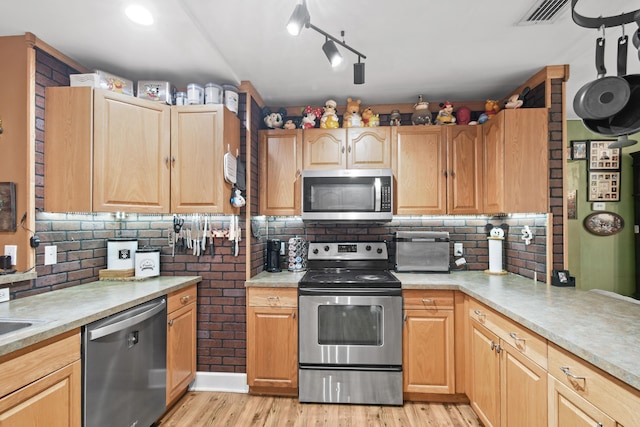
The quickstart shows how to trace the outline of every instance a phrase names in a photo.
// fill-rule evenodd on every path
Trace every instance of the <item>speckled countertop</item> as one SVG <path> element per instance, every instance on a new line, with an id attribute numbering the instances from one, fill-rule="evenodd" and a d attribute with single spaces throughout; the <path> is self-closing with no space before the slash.
<path id="1" fill-rule="evenodd" d="M 490 275 L 479 271 L 469 272 L 454 272 L 450 274 L 426 274 L 394 273 L 401 282 L 403 289 L 448 289 L 459 290 L 483 303 L 605 371 L 617 378 L 640 390 L 640 305 L 594 292 L 551 286 L 512 274 L 504 275 Z M 246 286 L 265 286 L 296 287 L 303 273 L 269 273 L 263 272 L 246 282 Z"/>
<path id="2" fill-rule="evenodd" d="M 147 301 L 201 281 L 201 276 L 163 276 L 136 281 L 99 281 L 49 292 L 7 302 L 0 303 L 0 318 L 37 320 L 35 325 L 13 332 L 0 335 L 0 356 L 1 356 L 90 323 Z"/>

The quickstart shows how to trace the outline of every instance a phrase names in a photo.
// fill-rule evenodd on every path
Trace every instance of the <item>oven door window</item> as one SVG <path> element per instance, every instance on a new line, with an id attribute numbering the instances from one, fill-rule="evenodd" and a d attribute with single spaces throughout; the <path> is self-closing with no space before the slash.
<path id="1" fill-rule="evenodd" d="M 318 345 L 348 345 L 379 346 L 383 345 L 383 307 L 378 305 L 320 305 L 318 309 Z"/>

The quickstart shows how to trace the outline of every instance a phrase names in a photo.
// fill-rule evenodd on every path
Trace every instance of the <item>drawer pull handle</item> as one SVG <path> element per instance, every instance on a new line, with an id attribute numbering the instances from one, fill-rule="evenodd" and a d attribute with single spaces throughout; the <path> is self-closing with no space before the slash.
<path id="1" fill-rule="evenodd" d="M 423 298 L 422 301 L 424 303 L 433 303 L 434 301 L 433 299 L 429 298 Z"/>
<path id="2" fill-rule="evenodd" d="M 269 296 L 266 298 L 270 301 L 274 302 L 279 300 L 279 297 L 277 296 Z"/>
<path id="3" fill-rule="evenodd" d="M 527 341 L 525 340 L 527 339 L 518 337 L 516 333 L 514 332 L 510 332 L 509 335 L 512 338 L 517 341 Z"/>
<path id="4" fill-rule="evenodd" d="M 168 321 L 168 325 L 171 326 L 173 326 L 174 320 L 172 319 Z"/>
<path id="5" fill-rule="evenodd" d="M 561 371 L 567 376 L 573 379 L 578 380 L 586 380 L 586 377 L 576 375 L 571 372 L 569 367 L 560 367 Z"/>
<path id="6" fill-rule="evenodd" d="M 484 323 L 486 319 L 486 314 L 485 314 L 480 310 L 476 309 L 475 311 L 474 309 L 474 313 L 477 317 L 478 315 L 478 321 L 481 321 L 479 322 Z"/>
<path id="7" fill-rule="evenodd" d="M 481 311 L 476 309 L 475 311 L 474 309 L 474 313 L 479 316 L 484 316 L 484 315 Z"/>

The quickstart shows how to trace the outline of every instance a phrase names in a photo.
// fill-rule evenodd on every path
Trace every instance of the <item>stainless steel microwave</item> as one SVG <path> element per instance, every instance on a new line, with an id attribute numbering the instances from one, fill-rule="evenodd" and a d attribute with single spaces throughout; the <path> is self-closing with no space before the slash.
<path id="1" fill-rule="evenodd" d="M 341 169 L 339 170 L 306 170 L 302 172 L 302 220 L 313 222 L 336 221 L 371 222 L 390 222 L 393 217 L 393 172 L 389 169 Z"/>

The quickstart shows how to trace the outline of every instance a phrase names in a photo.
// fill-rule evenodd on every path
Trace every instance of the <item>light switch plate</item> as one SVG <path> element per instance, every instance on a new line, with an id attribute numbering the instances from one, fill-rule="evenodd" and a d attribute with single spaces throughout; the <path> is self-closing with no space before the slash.
<path id="1" fill-rule="evenodd" d="M 463 254 L 463 243 L 454 243 L 454 256 L 462 256 Z"/>
<path id="2" fill-rule="evenodd" d="M 45 246 L 45 250 L 44 265 L 48 265 L 57 264 L 57 247 L 56 245 L 53 245 L 49 246 Z"/>
<path id="3" fill-rule="evenodd" d="M 597 211 L 602 211 L 606 209 L 606 206 L 604 202 L 594 202 L 592 205 L 592 210 Z"/>
<path id="4" fill-rule="evenodd" d="M 17 265 L 17 245 L 5 245 L 4 248 L 4 255 L 12 256 L 11 257 L 11 264 L 13 265 Z"/>

